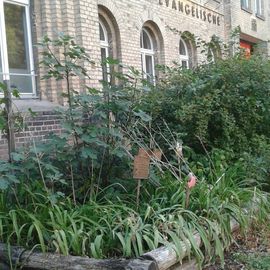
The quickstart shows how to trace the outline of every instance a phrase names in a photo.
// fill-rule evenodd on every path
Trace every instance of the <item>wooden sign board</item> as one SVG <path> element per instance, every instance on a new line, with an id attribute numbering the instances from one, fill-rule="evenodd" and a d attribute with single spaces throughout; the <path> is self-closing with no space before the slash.
<path id="1" fill-rule="evenodd" d="M 143 148 L 139 148 L 138 156 L 140 156 L 149 157 L 149 155 L 148 151 Z"/>
<path id="2" fill-rule="evenodd" d="M 140 148 L 139 151 L 138 155 L 140 156 L 144 156 L 148 157 L 153 158 L 160 161 L 162 157 L 162 151 L 158 149 L 150 150 L 146 150 L 142 148 Z"/>
<path id="3" fill-rule="evenodd" d="M 151 158 L 147 155 L 146 155 L 142 154 L 144 155 L 139 155 L 135 156 L 134 162 L 133 177 L 135 179 L 141 180 L 142 179 L 148 179 L 149 175 L 150 159 Z"/>
<path id="4" fill-rule="evenodd" d="M 151 157 L 157 160 L 161 160 L 162 156 L 162 152 L 158 149 L 153 150 L 146 150 L 142 148 L 140 148 L 137 156 L 135 156 L 134 161 L 133 178 L 136 179 L 142 180 L 143 179 L 148 179 L 149 177 L 149 171 Z"/>

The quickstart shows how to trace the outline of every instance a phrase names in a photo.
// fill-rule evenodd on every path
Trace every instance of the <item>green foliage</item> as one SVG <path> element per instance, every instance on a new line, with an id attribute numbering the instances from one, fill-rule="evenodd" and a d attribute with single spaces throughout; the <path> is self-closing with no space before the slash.
<path id="1" fill-rule="evenodd" d="M 202 152 L 201 140 L 207 149 L 218 148 L 231 150 L 239 154 L 244 151 L 255 150 L 257 147 L 257 140 L 263 136 L 267 138 L 270 136 L 269 125 L 270 116 L 269 109 L 269 97 L 270 81 L 269 76 L 270 64 L 267 60 L 255 57 L 250 59 L 246 59 L 241 57 L 237 57 L 220 61 L 213 64 L 201 66 L 194 70 L 183 70 L 166 68 L 163 81 L 157 88 L 145 96 L 142 110 L 151 113 L 153 117 L 153 125 L 160 127 L 164 126 L 163 119 L 167 122 L 172 131 L 182 134 L 182 138 L 185 143 L 197 151 Z"/>
<path id="2" fill-rule="evenodd" d="M 87 54 L 85 49 L 74 42 L 73 37 L 60 33 L 57 39 L 52 40 L 48 36 L 44 36 L 42 41 L 38 45 L 44 49 L 42 53 L 43 57 L 41 64 L 49 70 L 45 76 L 44 74 L 44 79 L 56 78 L 57 80 L 66 79 L 69 77 L 78 76 L 82 76 L 89 77 L 86 68 L 82 65 L 84 61 L 90 63 L 94 63 L 90 60 L 90 56 Z M 61 56 L 57 54 L 53 48 L 58 48 L 60 52 Z"/>
<path id="3" fill-rule="evenodd" d="M 118 86 L 104 81 L 102 90 L 90 88 L 86 85 L 81 85 L 81 90 L 71 88 L 72 80 L 86 79 L 90 77 L 85 64 L 93 64 L 89 56 L 83 47 L 78 46 L 71 37 L 61 34 L 55 40 L 45 37 L 39 45 L 43 48 L 41 65 L 46 69 L 47 73 L 43 79 L 63 80 L 67 87 L 67 93 L 63 94 L 67 101 L 68 107 L 57 109 L 62 121 L 63 130 L 60 135 L 51 135 L 50 140 L 45 144 L 35 144 L 27 150 L 23 149 L 23 152 L 15 156 L 17 165 L 25 170 L 24 177 L 31 181 L 41 180 L 44 188 L 49 194 L 60 190 L 68 196 L 72 196 L 74 203 L 85 201 L 96 195 L 101 187 L 105 187 L 124 178 L 128 179 L 130 175 L 129 167 L 131 160 L 127 147 L 128 143 L 122 131 L 123 127 L 130 128 L 135 120 L 149 121 L 150 117 L 137 108 L 137 98 L 142 94 L 137 85 L 141 75 L 131 67 L 126 74 L 115 72 L 109 76 L 118 82 Z M 108 58 L 106 65 L 118 65 L 117 61 Z"/>
<path id="4" fill-rule="evenodd" d="M 0 131 L 5 134 L 7 133 L 9 128 L 8 123 L 7 103 L 8 102 L 9 102 L 11 106 L 12 102 L 11 98 L 18 98 L 20 97 L 19 93 L 17 89 L 14 89 L 10 90 L 10 96 L 8 92 L 9 90 L 6 84 L 0 82 L 0 94 L 2 94 L 4 96 L 0 98 Z M 20 126 L 21 122 L 21 118 L 19 114 L 15 115 L 12 115 L 14 119 L 17 124 L 15 128 L 17 128 Z"/>
<path id="5" fill-rule="evenodd" d="M 255 199 L 260 203 L 259 212 L 263 213 L 268 211 L 269 207 L 267 200 L 263 194 L 253 189 L 243 188 L 236 184 L 236 181 L 224 178 L 211 185 L 205 180 L 199 182 L 197 186 L 191 191 L 191 202 L 188 209 L 182 206 L 185 199 L 185 184 L 175 180 L 170 174 L 162 177 L 160 186 L 154 189 L 147 182 L 144 186 L 141 203 L 138 211 L 135 210 L 135 195 L 127 194 L 108 199 L 106 191 L 94 200 L 83 205 L 79 204 L 75 207 L 70 199 L 59 196 L 56 200 L 52 200 L 45 190 L 32 183 L 30 185 L 20 184 L 17 188 L 16 194 L 19 198 L 15 206 L 8 201 L 7 193 L 2 194 L 5 201 L 5 207 L 0 209 L 0 240 L 11 244 L 22 245 L 29 249 L 38 244 L 39 248 L 43 251 L 52 251 L 67 255 L 86 255 L 96 258 L 102 258 L 119 256 L 130 257 L 139 256 L 145 252 L 163 245 L 167 245 L 174 249 L 181 260 L 186 249 L 189 254 L 195 254 L 201 263 L 204 258 L 202 251 L 195 242 L 193 234 L 196 230 L 202 238 L 203 246 L 208 256 L 216 255 L 223 258 L 223 249 L 231 243 L 232 236 L 229 226 L 231 217 L 236 219 L 244 229 L 250 220 L 258 215 L 245 212 L 242 208 Z M 210 248 L 214 240 L 214 249 Z"/>
<path id="6" fill-rule="evenodd" d="M 257 181 L 269 175 L 269 67 L 269 62 L 254 58 L 248 61 L 240 57 L 199 67 L 195 70 L 164 69 L 165 73 L 162 82 L 156 88 L 141 80 L 141 74 L 132 68 L 125 74 L 118 73 L 116 67 L 111 69 L 110 82 L 104 82 L 102 91 L 81 85 L 82 89 L 72 89 L 72 80 L 89 78 L 85 63 L 92 64 L 88 53 L 69 36 L 61 35 L 55 40 L 45 37 L 40 45 L 44 49 L 41 63 L 47 71 L 44 79 L 63 80 L 67 87 L 66 99 L 68 107 L 58 111 L 62 119 L 63 130 L 60 135 L 52 135 L 46 145 L 34 143 L 32 147 L 13 154 L 13 163 L 0 163 L 0 241 L 10 244 L 22 245 L 29 249 L 37 247 L 42 251 L 56 252 L 66 255 L 85 255 L 96 258 L 119 257 L 137 257 L 150 250 L 165 245 L 175 250 L 181 262 L 184 253 L 195 255 L 201 264 L 206 257 L 218 256 L 223 262 L 223 250 L 232 242 L 231 219 L 237 221 L 244 230 L 252 220 L 268 221 L 269 205 L 267 193 L 261 192 Z M 131 158 L 140 146 L 149 151 L 156 147 L 163 152 L 163 159 L 159 162 L 151 160 L 150 181 L 143 182 L 138 210 L 136 206 L 136 182 L 131 179 Z M 190 190 L 187 186 L 187 175 L 192 172 L 197 176 L 197 185 Z M 194 236 L 195 231 L 202 238 L 202 247 L 197 246 Z M 108 58 L 103 64 L 117 66 L 118 62 Z M 256 174 L 257 168 L 264 168 Z M 248 213 L 244 207 L 251 209 Z M 117 86 L 111 82 L 117 81 Z"/>
<path id="7" fill-rule="evenodd" d="M 252 270 L 267 270 L 269 269 L 270 261 L 270 257 L 268 253 L 249 254 L 237 253 L 234 255 L 234 259 L 239 262 L 240 262 L 245 265 L 245 269 Z"/>

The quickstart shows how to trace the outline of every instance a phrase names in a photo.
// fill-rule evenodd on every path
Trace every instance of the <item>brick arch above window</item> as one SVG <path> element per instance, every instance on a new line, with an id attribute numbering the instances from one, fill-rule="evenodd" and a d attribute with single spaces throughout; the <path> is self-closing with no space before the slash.
<path id="1" fill-rule="evenodd" d="M 113 16 L 116 22 L 116 23 L 119 27 L 121 30 L 124 27 L 125 23 L 123 17 L 123 16 L 115 4 L 114 1 L 110 0 L 99 0 L 97 1 L 98 7 L 103 7 L 107 9 Z"/>
<path id="2" fill-rule="evenodd" d="M 157 29 L 160 34 L 161 38 L 165 37 L 166 33 L 166 29 L 164 24 L 156 14 L 152 11 L 147 9 L 142 13 L 137 21 L 136 20 L 135 27 L 140 31 L 144 25 L 148 22 L 151 22 L 153 26 Z"/>

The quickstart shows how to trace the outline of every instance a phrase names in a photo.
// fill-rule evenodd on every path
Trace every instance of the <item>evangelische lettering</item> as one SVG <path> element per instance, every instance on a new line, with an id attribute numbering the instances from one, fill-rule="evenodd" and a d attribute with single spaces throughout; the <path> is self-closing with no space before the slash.
<path id="1" fill-rule="evenodd" d="M 209 23 L 212 24 L 220 26 L 221 20 L 220 16 L 218 13 L 212 12 L 211 11 L 200 6 L 192 3 L 186 3 L 182 1 L 178 0 L 157 0 L 159 1 L 159 5 L 169 7 L 182 13 L 188 16 L 192 16 L 193 17 Z"/>

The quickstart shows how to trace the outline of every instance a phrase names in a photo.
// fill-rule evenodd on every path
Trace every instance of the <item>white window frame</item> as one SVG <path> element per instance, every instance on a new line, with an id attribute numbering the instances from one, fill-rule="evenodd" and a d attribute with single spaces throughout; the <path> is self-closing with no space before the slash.
<path id="1" fill-rule="evenodd" d="M 155 85 L 155 60 L 154 58 L 155 54 L 153 42 L 152 38 L 150 34 L 147 30 L 148 29 L 143 28 L 141 32 L 141 36 L 140 37 L 142 46 L 140 52 L 141 52 L 142 66 L 143 78 L 147 80 L 147 78 L 150 78 L 153 84 Z M 152 74 L 147 73 L 146 68 L 146 56 L 150 56 L 152 61 Z M 150 41 L 151 49 L 147 49 L 143 48 L 144 41 L 143 40 L 143 31 L 147 35 Z"/>
<path id="2" fill-rule="evenodd" d="M 263 9 L 263 0 L 255 0 L 255 11 L 256 15 L 262 16 L 264 15 L 263 12 L 264 14 Z"/>
<path id="3" fill-rule="evenodd" d="M 182 38 L 180 38 L 179 45 L 179 54 L 180 64 L 182 67 L 182 63 L 183 61 L 187 62 L 187 67 L 185 68 L 189 69 L 190 67 L 190 59 L 189 54 L 188 47 L 185 40 Z M 180 53 L 180 47 L 181 41 L 183 45 L 184 45 L 186 53 L 185 55 L 181 54 Z"/>
<path id="4" fill-rule="evenodd" d="M 107 59 L 109 56 L 109 51 L 110 45 L 109 43 L 108 32 L 105 26 L 101 20 L 99 20 L 99 24 L 102 29 L 102 32 L 103 30 L 105 40 L 100 40 L 100 47 L 101 49 L 105 49 L 105 54 Z M 109 83 L 110 79 L 110 68 L 108 64 L 106 64 L 107 74 L 107 80 Z"/>
<path id="5" fill-rule="evenodd" d="M 30 0 L 0 0 L 0 46 L 2 61 L 2 70 L 3 80 L 10 81 L 10 75 L 23 76 L 27 76 L 31 77 L 32 87 L 32 93 L 25 93 L 21 92 L 19 97 L 36 97 L 37 93 L 36 92 L 36 86 L 34 66 L 33 53 L 32 38 L 31 33 L 30 10 Z M 9 68 L 8 57 L 8 53 L 5 22 L 4 9 L 4 3 L 6 3 L 23 6 L 25 9 L 26 21 L 26 25 L 28 48 L 28 53 L 30 70 L 30 74 L 10 73 Z"/>
<path id="6" fill-rule="evenodd" d="M 251 5 L 250 0 L 241 0 L 241 7 L 245 9 L 251 9 Z"/>

